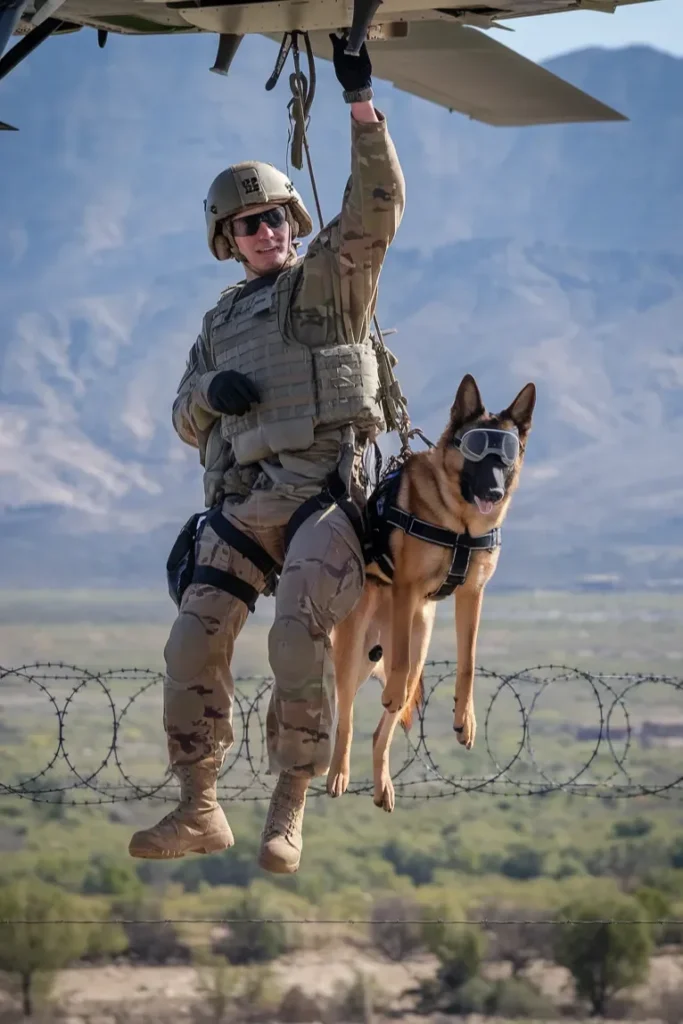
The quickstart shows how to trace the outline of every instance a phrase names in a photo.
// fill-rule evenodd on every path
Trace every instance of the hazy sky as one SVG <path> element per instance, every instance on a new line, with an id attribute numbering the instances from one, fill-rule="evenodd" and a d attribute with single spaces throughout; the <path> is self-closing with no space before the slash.
<path id="1" fill-rule="evenodd" d="M 507 21 L 505 25 L 515 29 L 514 33 L 493 30 L 496 39 L 532 59 L 541 60 L 582 47 L 598 45 L 610 48 L 639 43 L 648 44 L 676 55 L 683 56 L 683 0 L 653 0 L 618 8 L 614 15 L 585 11 L 581 11 Z"/>

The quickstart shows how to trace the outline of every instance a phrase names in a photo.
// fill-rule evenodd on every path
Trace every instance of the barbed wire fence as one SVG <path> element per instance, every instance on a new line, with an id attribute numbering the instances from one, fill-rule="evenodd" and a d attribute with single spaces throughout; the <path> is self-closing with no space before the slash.
<path id="1" fill-rule="evenodd" d="M 469 793 L 514 797 L 544 796 L 557 792 L 585 797 L 626 799 L 645 796 L 676 799 L 683 786 L 683 765 L 655 765 L 642 757 L 642 750 L 664 743 L 683 744 L 683 679 L 664 675 L 596 674 L 568 666 L 540 665 L 507 675 L 484 668 L 478 668 L 474 702 L 480 724 L 476 742 L 478 774 L 466 775 L 473 754 L 464 753 L 446 721 L 452 712 L 454 661 L 431 661 L 425 668 L 425 699 L 409 732 L 396 737 L 392 750 L 393 778 L 398 800 L 445 799 Z M 61 663 L 41 662 L 0 670 L 0 707 L 5 713 L 2 728 L 9 734 L 15 724 L 24 742 L 40 730 L 53 730 L 53 749 L 34 771 L 3 779 L 0 769 L 0 796 L 15 796 L 35 802 L 55 802 L 83 806 L 146 800 L 176 801 L 174 781 L 168 770 L 156 778 L 139 778 L 129 761 L 149 761 L 149 751 L 160 752 L 162 673 L 138 668 L 95 671 Z M 272 681 L 269 677 L 238 677 L 235 682 L 233 720 L 236 739 L 219 775 L 219 791 L 232 802 L 270 800 L 273 780 L 268 771 L 265 738 L 265 717 Z M 374 706 L 366 697 L 362 715 L 368 723 L 355 729 L 353 757 L 368 760 L 370 734 L 381 712 L 378 686 Z M 574 708 L 574 720 L 544 705 L 545 698 L 561 689 Z M 362 795 L 373 791 L 371 778 L 352 778 L 348 795 Z M 311 787 L 311 797 L 325 795 L 324 779 Z M 647 688 L 660 688 L 659 711 Z M 680 706 L 679 722 L 671 721 L 672 704 Z M 153 737 L 149 729 L 155 721 L 159 725 Z M 135 723 L 136 708 L 143 716 Z"/>
<path id="2" fill-rule="evenodd" d="M 479 721 L 477 773 L 464 773 L 471 755 L 461 749 L 444 720 L 452 714 L 454 661 L 429 661 L 425 668 L 425 699 L 410 730 L 394 740 L 392 776 L 397 800 L 416 801 L 455 798 L 469 794 L 524 798 L 544 797 L 554 793 L 597 799 L 626 800 L 641 797 L 677 800 L 683 787 L 683 772 L 678 757 L 658 760 L 644 753 L 667 743 L 683 745 L 683 679 L 665 675 L 592 673 L 568 666 L 541 665 L 506 674 L 479 667 L 474 697 Z M 136 668 L 92 670 L 59 662 L 38 662 L 0 670 L 0 726 L 10 744 L 52 728 L 55 742 L 39 767 L 0 779 L 0 797 L 16 797 L 33 802 L 88 807 L 136 801 L 176 802 L 178 793 L 168 771 L 156 778 L 138 777 L 140 762 L 149 758 L 151 724 L 156 713 L 161 728 L 161 672 Z M 271 677 L 237 677 L 233 714 L 236 740 L 219 775 L 219 794 L 231 802 L 269 801 L 274 781 L 267 768 L 265 718 L 272 682 Z M 683 925 L 679 919 L 515 920 L 483 918 L 388 920 L 384 924 L 439 924 L 494 926 L 535 924 L 584 926 L 602 924 Z M 110 924 L 195 924 L 220 925 L 267 924 L 276 919 L 220 917 L 109 919 Z M 371 732 L 381 712 L 378 684 L 374 705 L 366 695 L 363 716 L 368 724 L 356 727 L 353 757 L 363 745 L 369 755 Z M 372 918 L 300 918 L 281 923 L 327 925 L 371 925 Z M 561 691 L 572 700 L 573 719 L 544 705 L 546 698 Z M 100 919 L 0 920 L 0 924 L 103 924 Z M 353 778 L 346 795 L 357 796 L 372 793 L 371 777 Z M 326 795 L 324 778 L 310 787 L 311 797 Z M 658 699 L 653 702 L 650 687 L 658 687 Z M 670 715 L 673 706 L 680 713 L 678 721 Z M 105 740 L 99 754 L 93 747 Z"/>

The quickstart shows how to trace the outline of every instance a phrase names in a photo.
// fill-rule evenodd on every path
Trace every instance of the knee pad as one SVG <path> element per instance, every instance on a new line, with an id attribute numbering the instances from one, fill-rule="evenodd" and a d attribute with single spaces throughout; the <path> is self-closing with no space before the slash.
<path id="1" fill-rule="evenodd" d="M 194 613 L 180 612 L 171 629 L 164 651 L 167 672 L 170 678 L 182 683 L 191 681 L 203 670 L 208 661 L 210 653 L 209 635 L 201 621 Z"/>
<path id="2" fill-rule="evenodd" d="M 318 650 L 322 642 L 314 640 L 303 623 L 293 618 L 279 618 L 274 623 L 269 633 L 268 642 L 270 665 L 278 685 L 286 687 L 301 684 L 313 674 L 319 656 Z"/>

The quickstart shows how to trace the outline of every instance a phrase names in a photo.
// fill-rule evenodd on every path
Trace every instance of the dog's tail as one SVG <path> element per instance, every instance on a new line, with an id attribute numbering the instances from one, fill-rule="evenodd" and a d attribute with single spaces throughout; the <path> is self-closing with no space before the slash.
<path id="1" fill-rule="evenodd" d="M 424 705 L 425 697 L 424 676 L 422 671 L 419 680 L 411 699 L 406 705 L 402 711 L 400 717 L 400 723 L 406 733 L 412 728 L 414 711 L 421 709 Z"/>

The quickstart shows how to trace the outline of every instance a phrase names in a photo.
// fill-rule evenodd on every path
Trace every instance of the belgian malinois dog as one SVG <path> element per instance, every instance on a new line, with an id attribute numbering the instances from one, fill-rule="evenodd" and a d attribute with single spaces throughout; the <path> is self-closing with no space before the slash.
<path id="1" fill-rule="evenodd" d="M 475 655 L 484 588 L 495 572 L 500 550 L 498 529 L 504 520 L 521 471 L 536 398 L 535 384 L 527 383 L 509 406 L 497 415 L 487 414 L 475 379 L 468 373 L 459 384 L 447 427 L 434 448 L 410 456 L 391 482 L 385 479 L 371 499 L 369 510 L 372 536 L 384 536 L 384 552 L 373 551 L 362 596 L 352 613 L 336 628 L 333 641 L 339 716 L 332 762 L 326 780 L 329 795 L 338 797 L 348 789 L 353 724 L 353 702 L 358 689 L 371 673 L 383 684 L 382 703 L 385 709 L 373 737 L 374 804 L 390 812 L 396 804 L 389 763 L 390 744 L 398 721 L 409 729 L 414 709 L 420 706 L 424 696 L 423 669 L 431 639 L 437 599 L 455 591 L 457 658 L 454 721 L 458 742 L 471 750 L 477 732 L 473 696 Z"/>

